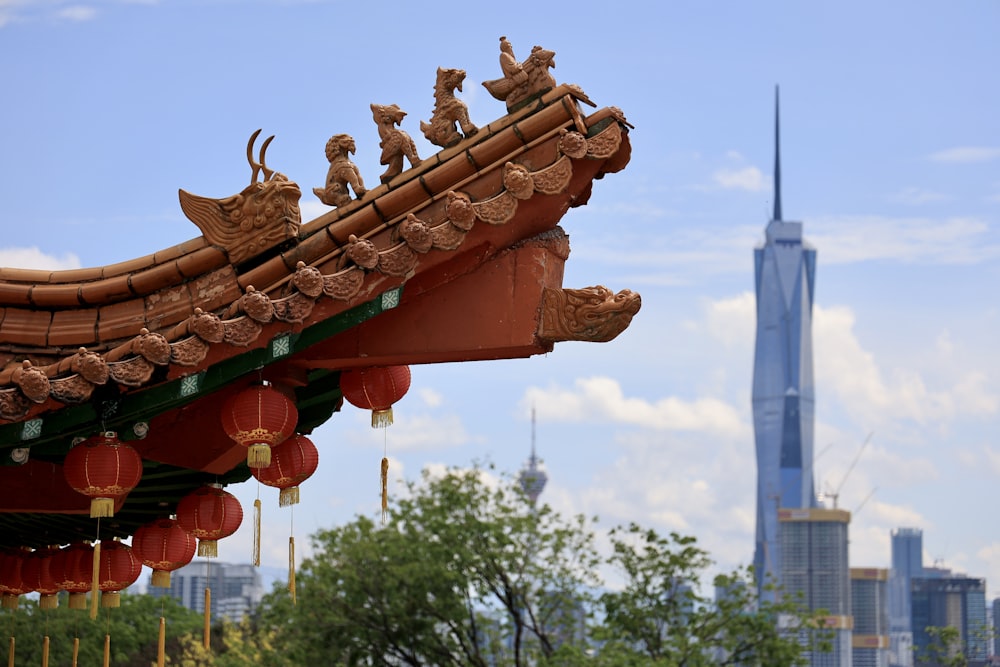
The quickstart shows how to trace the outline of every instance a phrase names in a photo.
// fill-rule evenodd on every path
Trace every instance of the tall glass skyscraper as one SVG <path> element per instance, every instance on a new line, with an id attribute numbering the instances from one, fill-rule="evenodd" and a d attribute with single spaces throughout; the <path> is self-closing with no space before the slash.
<path id="1" fill-rule="evenodd" d="M 816 508 L 813 477 L 814 399 L 811 325 L 817 251 L 804 241 L 802 222 L 783 221 L 781 208 L 780 127 L 776 91 L 774 194 L 774 215 L 766 228 L 764 245 L 754 250 L 757 320 L 752 399 L 757 465 L 757 497 L 755 565 L 759 588 L 769 581 L 779 583 L 781 567 L 778 508 Z"/>

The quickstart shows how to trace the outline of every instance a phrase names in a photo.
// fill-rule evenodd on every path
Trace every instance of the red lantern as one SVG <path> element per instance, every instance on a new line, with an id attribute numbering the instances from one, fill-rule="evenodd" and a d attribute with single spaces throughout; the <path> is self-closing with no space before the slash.
<path id="1" fill-rule="evenodd" d="M 64 473 L 68 484 L 78 492 L 92 498 L 90 517 L 113 517 L 115 502 L 129 493 L 140 482 L 143 466 L 141 456 L 133 447 L 119 440 L 114 432 L 108 431 L 87 439 L 70 449 L 64 460 Z"/>
<path id="2" fill-rule="evenodd" d="M 54 609 L 58 607 L 58 601 L 57 594 L 60 589 L 57 579 L 51 569 L 53 558 L 60 550 L 57 546 L 38 549 L 28 555 L 23 561 L 21 575 L 23 582 L 29 587 L 40 595 L 39 602 L 39 609 Z"/>
<path id="3" fill-rule="evenodd" d="M 409 389 L 411 380 L 410 370 L 407 365 L 346 370 L 341 373 L 340 386 L 344 398 L 355 407 L 372 410 L 372 427 L 387 427 L 393 423 L 392 405 L 401 399 Z"/>
<path id="4" fill-rule="evenodd" d="M 99 559 L 99 567 L 98 586 L 102 592 L 101 599 L 101 607 L 108 608 L 115 608 L 120 606 L 120 591 L 135 583 L 141 573 L 142 563 L 133 555 L 130 547 L 115 539 L 110 542 L 102 541 Z"/>
<path id="5" fill-rule="evenodd" d="M 197 489 L 180 500 L 177 507 L 177 521 L 182 528 L 199 540 L 197 552 L 199 556 L 210 557 L 217 557 L 217 540 L 230 536 L 240 527 L 243 515 L 242 507 L 236 497 L 222 489 L 221 485 L 210 484 Z"/>
<path id="6" fill-rule="evenodd" d="M 92 584 L 93 562 L 93 547 L 87 542 L 77 542 L 61 549 L 52 558 L 50 569 L 60 589 L 67 591 L 69 595 L 68 604 L 69 609 L 86 609 L 86 593 L 91 590 Z"/>
<path id="7" fill-rule="evenodd" d="M 319 458 L 317 449 L 310 439 L 300 434 L 296 434 L 272 450 L 272 462 L 267 468 L 250 469 L 253 476 L 265 485 L 280 489 L 279 506 L 287 506 L 299 503 L 299 485 L 313 474 L 317 470 Z"/>
<path id="8" fill-rule="evenodd" d="M 2 607 L 6 609 L 17 609 L 19 604 L 19 596 L 32 591 L 22 577 L 22 571 L 25 558 L 30 552 L 23 548 L 4 552 L 0 557 L 0 593 L 2 593 Z"/>
<path id="9" fill-rule="evenodd" d="M 190 563 L 196 552 L 197 540 L 192 534 L 184 530 L 176 520 L 168 518 L 161 518 L 138 528 L 132 537 L 131 544 L 133 554 L 145 565 L 153 570 L 151 583 L 154 587 L 170 587 L 170 572 Z"/>
<path id="10" fill-rule="evenodd" d="M 261 385 L 254 385 L 237 394 L 228 401 L 222 413 L 222 424 L 225 431 L 234 441 L 248 448 L 247 464 L 252 468 L 263 468 L 270 464 L 270 448 L 281 443 L 293 433 L 299 417 L 295 404 L 281 392 L 271 386 Z"/>

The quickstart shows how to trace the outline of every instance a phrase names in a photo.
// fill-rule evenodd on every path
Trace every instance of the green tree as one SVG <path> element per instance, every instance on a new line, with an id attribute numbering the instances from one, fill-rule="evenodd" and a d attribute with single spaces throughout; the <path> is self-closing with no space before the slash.
<path id="1" fill-rule="evenodd" d="M 622 574 L 623 586 L 600 597 L 605 619 L 596 634 L 608 640 L 602 651 L 609 665 L 669 665 L 697 667 L 703 665 L 755 665 L 777 667 L 806 664 L 798 636 L 805 632 L 809 644 L 828 649 L 826 633 L 819 628 L 823 612 L 808 613 L 795 601 L 786 597 L 781 602 L 757 604 L 750 569 L 715 576 L 714 588 L 724 593 L 715 601 L 700 594 L 698 583 L 711 563 L 708 553 L 696 545 L 695 538 L 672 533 L 667 538 L 635 524 L 611 530 L 612 555 L 608 561 Z"/>
<path id="2" fill-rule="evenodd" d="M 314 556 L 303 563 L 297 578 L 299 583 L 298 604 L 292 607 L 284 590 L 267 596 L 261 623 L 273 630 L 283 652 L 297 664 L 377 665 L 522 665 L 552 655 L 561 643 L 583 640 L 567 632 L 569 621 L 581 609 L 580 591 L 596 582 L 597 555 L 583 516 L 566 522 L 547 507 L 534 509 L 509 478 L 494 486 L 485 482 L 481 469 L 466 471 L 451 470 L 436 479 L 425 474 L 422 485 L 410 484 L 407 496 L 395 502 L 383 527 L 362 516 L 344 526 L 313 535 Z"/>
<path id="3" fill-rule="evenodd" d="M 698 596 L 697 585 L 710 561 L 690 537 L 664 537 L 632 525 L 611 532 L 613 555 L 606 561 L 599 558 L 590 524 L 582 515 L 566 520 L 546 506 L 533 507 L 508 476 L 495 483 L 478 468 L 470 470 L 451 469 L 438 478 L 425 474 L 421 484 L 409 484 L 407 494 L 393 503 L 385 526 L 363 517 L 313 536 L 313 554 L 299 570 L 297 604 L 293 605 L 284 587 L 265 597 L 256 631 L 269 638 L 263 649 L 264 664 L 397 665 L 549 666 L 644 667 L 651 665 L 752 664 L 774 666 L 802 664 L 799 639 L 777 631 L 778 615 L 790 617 L 792 627 L 809 628 L 814 618 L 789 602 L 756 609 L 747 571 L 720 576 L 714 582 L 731 592 L 717 606 Z M 623 570 L 625 587 L 598 597 L 589 593 L 601 585 L 596 571 L 606 562 Z"/>

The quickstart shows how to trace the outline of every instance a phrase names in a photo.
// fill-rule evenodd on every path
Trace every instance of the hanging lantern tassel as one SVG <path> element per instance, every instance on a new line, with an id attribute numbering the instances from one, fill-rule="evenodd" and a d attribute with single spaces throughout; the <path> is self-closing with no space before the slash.
<path id="1" fill-rule="evenodd" d="M 295 569 L 295 549 L 294 536 L 289 536 L 289 571 L 288 582 L 290 597 L 293 605 L 296 605 L 296 592 Z"/>
<path id="2" fill-rule="evenodd" d="M 165 618 L 161 616 L 159 620 L 158 648 L 157 657 L 157 667 L 165 667 Z"/>
<path id="3" fill-rule="evenodd" d="M 298 485 L 281 489 L 279 493 L 279 507 L 291 506 L 300 502 L 300 493 Z"/>
<path id="4" fill-rule="evenodd" d="M 9 649 L 8 656 L 9 654 L 8 663 L 8 667 L 14 667 L 15 663 L 15 639 L 12 635 L 9 640 Z"/>
<path id="5" fill-rule="evenodd" d="M 258 497 L 254 502 L 253 546 L 252 555 L 252 563 L 254 567 L 260 567 L 261 532 L 261 518 L 262 506 L 261 501 Z"/>
<path id="6" fill-rule="evenodd" d="M 95 541 L 93 553 L 92 575 L 91 588 L 90 615 L 91 620 L 96 620 L 97 614 L 99 591 L 100 567 L 101 544 L 99 541 Z"/>
<path id="7" fill-rule="evenodd" d="M 76 636 L 73 641 L 73 645 L 71 663 L 71 667 L 77 667 L 78 662 L 79 650 L 80 639 Z"/>
<path id="8" fill-rule="evenodd" d="M 386 521 L 388 504 L 387 479 L 389 465 L 389 461 L 387 457 L 383 457 L 381 461 L 381 501 L 382 521 L 383 525 Z"/>
<path id="9" fill-rule="evenodd" d="M 103 663 L 103 667 L 110 667 L 110 647 L 111 639 L 110 634 L 106 634 L 104 644 Z"/>
<path id="10" fill-rule="evenodd" d="M 203 640 L 203 646 L 205 650 L 210 650 L 210 634 L 211 628 L 210 624 L 211 620 L 211 592 L 210 588 L 206 586 L 204 596 L 204 617 Z"/>
<path id="11" fill-rule="evenodd" d="M 372 410 L 372 420 L 371 424 L 373 428 L 386 428 L 393 424 L 393 411 L 392 407 L 381 410 Z"/>
<path id="12" fill-rule="evenodd" d="M 42 657 L 42 667 L 48 667 L 49 663 L 50 638 L 46 635 L 43 640 Z"/>

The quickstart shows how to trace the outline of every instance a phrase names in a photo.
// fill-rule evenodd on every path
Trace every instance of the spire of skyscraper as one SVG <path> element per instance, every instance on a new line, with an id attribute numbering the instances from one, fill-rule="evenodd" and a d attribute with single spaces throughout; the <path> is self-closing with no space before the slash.
<path id="1" fill-rule="evenodd" d="M 536 455 L 535 438 L 535 409 L 533 406 L 531 421 L 531 454 L 526 466 L 519 472 L 519 482 L 522 489 L 528 497 L 533 505 L 537 503 L 537 501 L 547 482 L 547 475 L 539 466 L 539 460 Z"/>
<path id="2" fill-rule="evenodd" d="M 775 89 L 775 147 L 774 170 L 774 207 L 773 220 L 782 220 L 781 178 L 780 159 L 780 111 L 779 88 L 776 84 Z"/>

